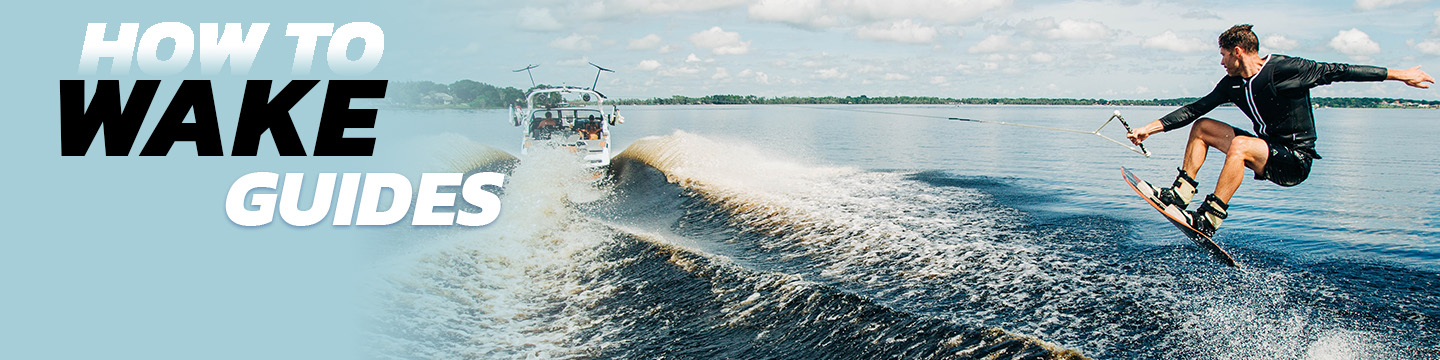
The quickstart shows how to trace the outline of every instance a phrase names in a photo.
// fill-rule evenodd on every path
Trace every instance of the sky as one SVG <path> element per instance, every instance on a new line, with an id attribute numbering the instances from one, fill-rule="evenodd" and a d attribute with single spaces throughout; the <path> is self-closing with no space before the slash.
<path id="1" fill-rule="evenodd" d="M 1279 53 L 1322 61 L 1406 68 L 1417 66 L 1440 75 L 1440 0 L 1266 1 L 1065 0 L 1061 1 L 986 0 L 544 0 L 521 2 L 437 0 L 411 8 L 415 26 L 386 27 L 387 34 L 402 31 L 404 54 L 389 62 L 397 80 L 451 81 L 471 79 L 500 86 L 529 87 L 529 77 L 510 71 L 535 63 L 534 78 L 539 83 L 590 86 L 596 74 L 589 61 L 617 71 L 602 75 L 597 88 L 611 97 L 632 98 L 734 94 L 769 96 L 829 96 L 1052 97 L 1123 99 L 1173 98 L 1205 95 L 1223 75 L 1215 37 L 1233 24 L 1254 23 L 1264 54 Z M 1313 96 L 1366 96 L 1440 100 L 1437 90 L 1415 90 L 1397 82 L 1340 84 L 1314 89 Z"/>

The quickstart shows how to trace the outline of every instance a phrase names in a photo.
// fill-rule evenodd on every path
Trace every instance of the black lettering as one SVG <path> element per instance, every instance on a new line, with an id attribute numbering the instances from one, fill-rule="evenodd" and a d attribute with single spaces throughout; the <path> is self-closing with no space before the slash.
<path id="1" fill-rule="evenodd" d="M 327 88 L 316 141 L 314 156 L 372 156 L 376 138 L 344 138 L 344 130 L 350 128 L 374 128 L 377 110 L 373 109 L 349 109 L 349 103 L 352 98 L 384 98 L 388 80 L 330 80 Z"/>
<path id="2" fill-rule="evenodd" d="M 268 98 L 272 84 L 272 80 L 251 80 L 247 82 L 235 136 L 235 142 L 232 148 L 232 156 L 256 156 L 261 137 L 268 129 L 281 156 L 306 156 L 305 150 L 289 112 L 313 87 L 318 84 L 320 80 L 295 80 L 286 85 L 272 101 Z"/>
<path id="3" fill-rule="evenodd" d="M 210 80 L 184 80 L 178 90 L 175 96 L 158 123 L 146 144 L 141 151 L 140 156 L 165 156 L 176 141 L 194 141 L 199 156 L 222 156 L 223 151 Z M 186 114 L 190 113 L 193 108 L 195 123 L 184 123 Z"/>
<path id="4" fill-rule="evenodd" d="M 120 100 L 119 80 L 98 80 L 95 93 L 88 108 L 84 104 L 85 80 L 60 80 L 61 109 L 61 144 L 62 156 L 84 156 L 87 152 L 103 124 L 105 131 L 105 152 L 107 156 L 126 156 L 132 147 L 160 83 L 160 80 L 137 80 L 122 111 Z"/>

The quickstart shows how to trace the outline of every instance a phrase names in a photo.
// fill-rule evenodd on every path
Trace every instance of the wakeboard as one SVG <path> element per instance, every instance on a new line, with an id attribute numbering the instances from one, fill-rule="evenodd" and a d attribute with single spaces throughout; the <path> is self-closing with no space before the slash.
<path id="1" fill-rule="evenodd" d="M 1136 176 L 1128 169 L 1121 167 L 1123 176 L 1128 185 L 1151 206 L 1160 213 L 1191 240 L 1211 254 L 1216 259 L 1232 267 L 1240 267 L 1230 254 L 1213 241 L 1211 237 L 1204 234 L 1191 227 L 1180 212 L 1185 211 L 1173 206 L 1162 206 L 1160 200 L 1154 196 L 1156 188 Z"/>

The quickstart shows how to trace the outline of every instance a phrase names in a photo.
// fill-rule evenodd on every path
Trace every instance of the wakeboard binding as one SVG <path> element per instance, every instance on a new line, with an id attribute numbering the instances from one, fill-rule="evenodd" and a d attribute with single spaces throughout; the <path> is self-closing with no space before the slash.
<path id="1" fill-rule="evenodd" d="M 1183 168 L 1177 168 L 1178 174 L 1172 186 L 1167 188 L 1162 188 L 1157 191 L 1157 198 L 1161 204 L 1177 206 L 1180 210 L 1185 210 L 1193 198 L 1198 192 L 1196 187 L 1197 183 Z"/>
<path id="2" fill-rule="evenodd" d="M 1184 211 L 1185 217 L 1191 227 L 1208 237 L 1213 237 L 1213 236 L 1224 219 L 1228 218 L 1228 204 L 1221 200 L 1213 194 L 1209 194 L 1204 201 L 1195 211 Z"/>

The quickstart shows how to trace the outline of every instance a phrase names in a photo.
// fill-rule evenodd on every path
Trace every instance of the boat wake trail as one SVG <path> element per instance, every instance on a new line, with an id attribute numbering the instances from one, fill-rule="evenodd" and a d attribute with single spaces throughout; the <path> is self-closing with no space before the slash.
<path id="1" fill-rule="evenodd" d="M 377 288 L 369 351 L 377 358 L 541 357 L 546 358 L 1082 358 L 1081 353 L 1102 358 L 1284 358 L 1362 354 L 1381 358 L 1416 357 L 1428 339 L 1398 339 L 1377 329 L 1338 320 L 1328 305 L 1292 301 L 1317 289 L 1350 290 L 1287 271 L 1233 271 L 1215 266 L 1188 244 L 1160 245 L 1135 239 L 1130 223 L 1099 215 L 1038 215 L 1015 209 L 1011 204 L 1058 201 L 1004 179 L 957 175 L 938 171 L 878 171 L 803 165 L 739 144 L 678 132 L 636 141 L 610 162 L 608 180 L 599 186 L 585 181 L 590 175 L 563 156 L 532 154 L 515 167 L 506 186 L 501 218 L 486 228 L 402 232 L 411 246 L 390 257 Z M 1410 316 L 1412 326 L 1433 327 L 1435 312 L 1394 310 L 1394 317 Z M 1436 291 L 1415 288 L 1421 298 Z"/>

